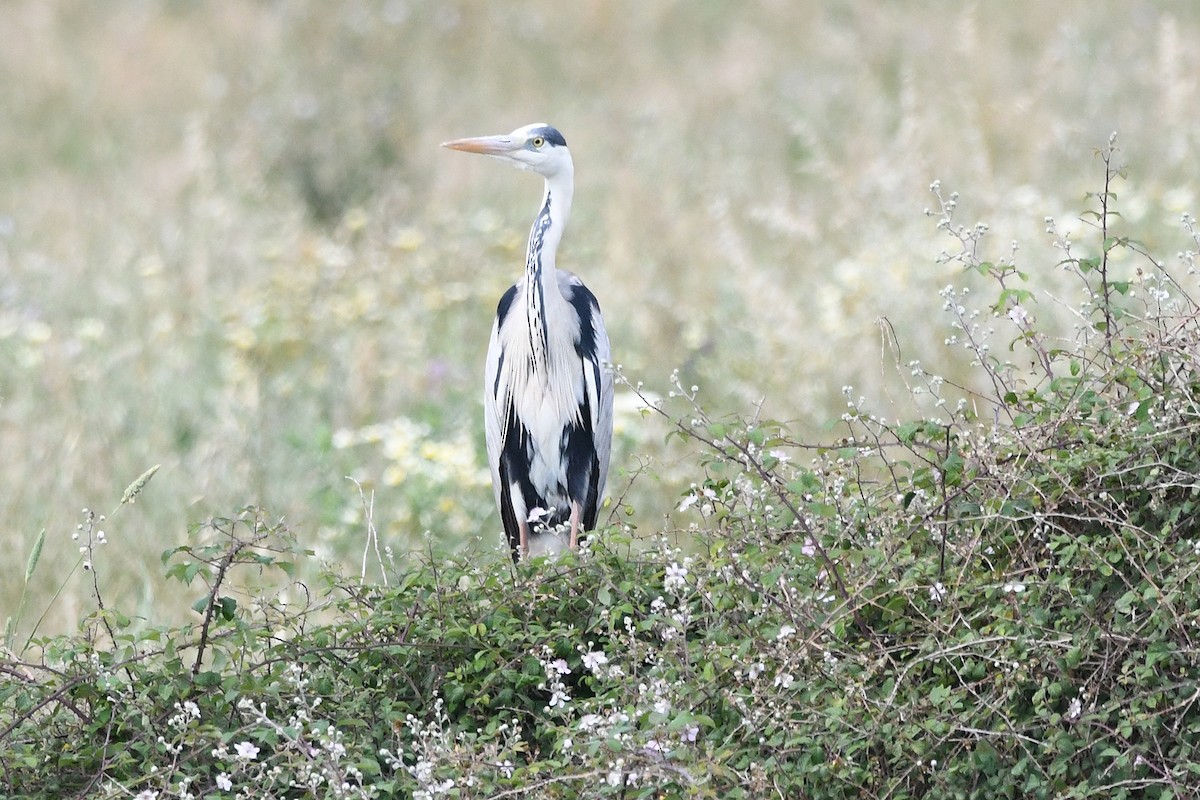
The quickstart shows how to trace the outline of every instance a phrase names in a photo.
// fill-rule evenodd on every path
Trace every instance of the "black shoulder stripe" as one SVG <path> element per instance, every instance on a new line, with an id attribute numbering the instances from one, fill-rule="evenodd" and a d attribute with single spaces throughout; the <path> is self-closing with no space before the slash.
<path id="1" fill-rule="evenodd" d="M 502 296 L 498 304 L 496 314 L 496 319 L 498 327 L 502 325 L 508 314 L 515 299 L 518 287 L 515 283 Z"/>

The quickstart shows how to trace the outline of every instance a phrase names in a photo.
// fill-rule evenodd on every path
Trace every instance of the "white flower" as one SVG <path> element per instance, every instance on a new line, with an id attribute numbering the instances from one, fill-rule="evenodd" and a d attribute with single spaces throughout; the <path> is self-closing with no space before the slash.
<path id="1" fill-rule="evenodd" d="M 544 517 L 548 516 L 549 512 L 545 508 L 535 507 L 529 511 L 526 522 L 531 524 L 537 522 Z"/>
<path id="2" fill-rule="evenodd" d="M 155 790 L 144 790 L 135 796 L 134 800 L 156 800 L 159 794 L 159 792 Z"/>
<path id="3" fill-rule="evenodd" d="M 1008 582 L 1002 587 L 1004 592 L 1009 593 L 1020 593 L 1024 592 L 1026 588 L 1024 584 L 1019 582 Z"/>
<path id="4" fill-rule="evenodd" d="M 1082 704 L 1080 699 L 1078 697 L 1071 699 L 1066 715 L 1067 719 L 1074 720 L 1080 716 L 1082 712 Z"/>
<path id="5" fill-rule="evenodd" d="M 597 668 L 608 663 L 607 655 L 602 651 L 591 651 L 583 655 L 582 661 L 585 668 L 592 672 L 596 672 Z"/>
<path id="6" fill-rule="evenodd" d="M 219 788 L 224 791 L 231 791 L 233 786 L 232 782 L 228 774 L 221 772 L 216 779 L 216 783 Z"/>
<path id="7" fill-rule="evenodd" d="M 664 588 L 670 591 L 676 588 L 682 588 L 685 584 L 685 579 L 688 573 L 687 568 L 674 562 L 666 568 L 664 583 Z"/>
<path id="8" fill-rule="evenodd" d="M 599 715 L 590 713 L 582 716 L 579 720 L 579 726 L 581 730 L 588 731 L 598 726 L 603 720 Z"/>
<path id="9" fill-rule="evenodd" d="M 242 760 L 249 761 L 256 759 L 260 751 L 257 746 L 247 741 L 243 741 L 236 744 L 234 748 L 237 757 Z"/>
<path id="10" fill-rule="evenodd" d="M 549 667 L 560 675 L 570 674 L 571 671 L 566 661 L 560 658 L 550 663 Z"/>
<path id="11" fill-rule="evenodd" d="M 811 538 L 807 538 L 801 548 L 802 555 L 809 557 L 815 556 L 816 552 L 815 544 Z"/>
<path id="12" fill-rule="evenodd" d="M 777 641 L 785 641 L 796 632 L 796 628 L 790 625 L 784 624 L 780 629 L 776 637 Z"/>
<path id="13" fill-rule="evenodd" d="M 774 681 L 774 685 L 781 688 L 786 689 L 790 688 L 794 681 L 794 676 L 789 673 L 782 673 L 777 675 Z"/>
<path id="14" fill-rule="evenodd" d="M 930 598 L 935 602 L 940 602 L 946 596 L 946 590 L 943 584 L 939 581 L 929 588 L 929 592 Z"/>

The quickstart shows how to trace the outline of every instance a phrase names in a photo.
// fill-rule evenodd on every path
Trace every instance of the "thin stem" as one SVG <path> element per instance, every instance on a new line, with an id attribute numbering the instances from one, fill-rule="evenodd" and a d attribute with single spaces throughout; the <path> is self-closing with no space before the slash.
<path id="1" fill-rule="evenodd" d="M 1113 176 L 1113 171 L 1111 161 L 1113 153 L 1113 147 L 1111 139 L 1109 148 L 1103 151 L 1102 158 L 1105 165 L 1104 187 L 1100 197 L 1100 225 L 1102 240 L 1102 250 L 1100 264 L 1100 273 L 1102 293 L 1102 305 L 1105 322 L 1105 339 L 1106 351 L 1111 362 L 1113 358 L 1113 348 L 1112 344 L 1113 330 L 1111 289 L 1107 276 L 1109 249 L 1107 221 L 1109 213 L 1108 206 L 1111 180 Z"/>

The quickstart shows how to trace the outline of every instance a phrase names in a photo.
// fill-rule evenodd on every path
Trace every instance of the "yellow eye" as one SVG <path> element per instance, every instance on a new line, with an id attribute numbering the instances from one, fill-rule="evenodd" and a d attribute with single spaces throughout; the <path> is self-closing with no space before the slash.
<path id="1" fill-rule="evenodd" d="M 541 148 L 545 143 L 545 139 L 540 136 L 532 138 L 531 143 L 534 148 Z"/>

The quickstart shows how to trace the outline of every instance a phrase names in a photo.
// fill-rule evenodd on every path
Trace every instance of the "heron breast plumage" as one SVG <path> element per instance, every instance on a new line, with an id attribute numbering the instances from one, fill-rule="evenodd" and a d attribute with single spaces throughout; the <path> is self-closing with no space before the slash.
<path id="1" fill-rule="evenodd" d="M 489 421 L 489 460 L 493 465 L 497 502 L 507 499 L 516 515 L 526 517 L 538 506 L 547 512 L 543 523 L 562 521 L 570 500 L 594 495 L 588 528 L 594 524 L 595 505 L 603 493 L 609 458 L 608 432 L 611 428 L 612 379 L 607 367 L 609 344 L 595 297 L 577 277 L 565 271 L 556 271 L 556 286 L 545 291 L 543 303 L 563 306 L 546 315 L 548 341 L 555 343 L 540 357 L 531 352 L 531 326 L 538 323 L 524 312 L 530 287 L 524 277 L 505 294 L 498 306 L 487 362 L 488 388 L 485 404 Z M 505 459 L 504 453 L 519 454 L 520 458 Z"/>

